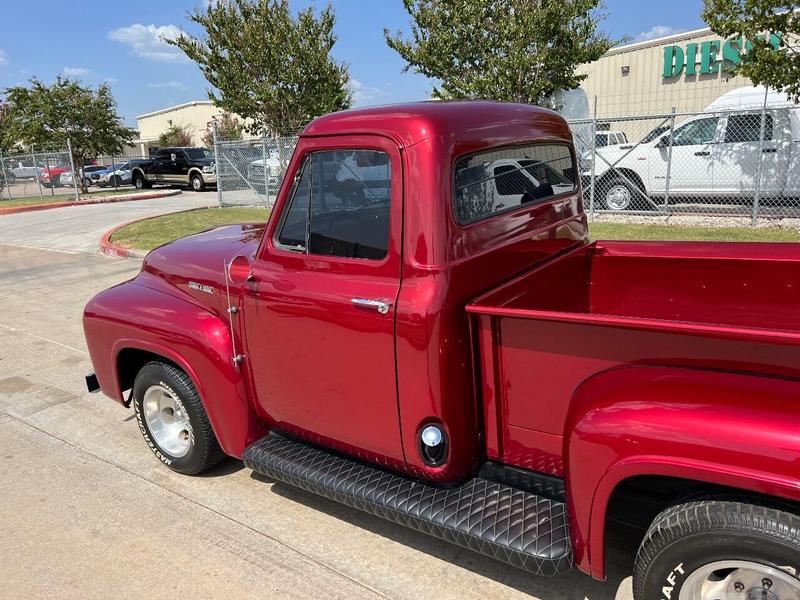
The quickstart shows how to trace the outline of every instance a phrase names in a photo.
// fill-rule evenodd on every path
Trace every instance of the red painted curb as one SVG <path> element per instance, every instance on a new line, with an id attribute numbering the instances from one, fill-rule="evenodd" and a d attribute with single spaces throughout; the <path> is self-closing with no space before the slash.
<path id="1" fill-rule="evenodd" d="M 148 193 L 132 196 L 109 196 L 87 200 L 57 202 L 45 204 L 39 204 L 5 208 L 0 207 L 0 216 L 19 213 L 45 210 L 70 206 L 76 206 L 112 203 L 143 200 L 174 196 L 183 193 L 179 190 L 168 190 L 170 191 Z"/>
<path id="2" fill-rule="evenodd" d="M 128 221 L 118 225 L 106 231 L 101 238 L 99 244 L 100 253 L 113 257 L 130 258 L 130 257 L 143 258 L 146 253 L 115 244 L 110 241 L 110 237 L 117 231 L 131 224 L 156 218 L 172 214 L 188 212 L 205 209 L 209 207 L 199 207 L 186 210 L 162 213 Z"/>

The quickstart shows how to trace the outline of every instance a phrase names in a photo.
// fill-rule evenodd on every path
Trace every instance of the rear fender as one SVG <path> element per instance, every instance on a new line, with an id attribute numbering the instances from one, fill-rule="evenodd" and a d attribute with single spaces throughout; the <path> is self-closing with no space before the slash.
<path id="1" fill-rule="evenodd" d="M 568 497 L 576 559 L 580 569 L 599 579 L 604 578 L 604 545 L 606 513 L 610 497 L 618 485 L 628 478 L 646 475 L 667 476 L 720 485 L 796 501 L 800 500 L 800 410 L 800 382 L 761 376 L 678 368 L 646 367 L 627 367 L 603 372 L 584 382 L 573 397 L 564 435 Z"/>
<path id="2" fill-rule="evenodd" d="M 142 350 L 165 358 L 183 369 L 194 383 L 205 407 L 211 425 L 224 452 L 240 458 L 246 446 L 264 435 L 265 428 L 252 409 L 248 399 L 247 384 L 239 367 L 232 362 L 233 348 L 228 324 L 203 306 L 173 295 L 130 282 L 102 292 L 89 302 L 84 313 L 84 327 L 91 357 L 102 391 L 119 402 L 123 402 L 118 366 L 120 353 L 126 349 Z"/>

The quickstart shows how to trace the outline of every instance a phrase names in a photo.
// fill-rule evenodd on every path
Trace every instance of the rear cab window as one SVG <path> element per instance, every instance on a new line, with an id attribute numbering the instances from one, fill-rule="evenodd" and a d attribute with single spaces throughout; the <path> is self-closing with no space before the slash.
<path id="1" fill-rule="evenodd" d="M 454 212 L 459 225 L 469 225 L 500 213 L 547 201 L 556 197 L 577 191 L 572 152 L 567 144 L 533 144 L 527 146 L 507 147 L 487 151 L 460 158 L 456 161 L 454 171 Z"/>

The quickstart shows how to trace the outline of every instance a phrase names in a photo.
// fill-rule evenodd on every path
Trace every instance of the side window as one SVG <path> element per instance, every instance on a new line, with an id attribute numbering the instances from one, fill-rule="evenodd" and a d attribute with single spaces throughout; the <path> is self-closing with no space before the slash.
<path id="1" fill-rule="evenodd" d="M 340 150 L 315 152 L 306 161 L 292 197 L 291 204 L 286 212 L 277 240 L 279 244 L 296 250 L 318 255 L 380 260 L 385 257 L 388 251 L 391 190 L 391 166 L 387 153 L 371 150 Z"/>
<path id="2" fill-rule="evenodd" d="M 748 114 L 732 115 L 728 116 L 724 142 L 729 143 L 752 142 L 758 142 L 761 130 L 761 114 Z M 772 115 L 767 114 L 764 118 L 764 140 L 773 140 L 773 120 Z"/>
<path id="3" fill-rule="evenodd" d="M 157 151 L 156 155 L 156 159 L 161 160 L 170 160 L 171 149 L 161 149 Z"/>
<path id="4" fill-rule="evenodd" d="M 529 146 L 498 149 L 461 158 L 456 162 L 454 172 L 454 209 L 458 222 L 463 225 L 470 224 L 504 211 L 513 209 L 525 204 L 542 202 L 561 194 L 574 192 L 576 188 L 571 152 L 567 145 L 558 144 L 538 144 Z"/>
<path id="5" fill-rule="evenodd" d="M 673 146 L 694 145 L 707 144 L 713 142 L 718 122 L 718 117 L 710 117 L 689 122 L 676 130 L 674 134 L 673 142 Z"/>

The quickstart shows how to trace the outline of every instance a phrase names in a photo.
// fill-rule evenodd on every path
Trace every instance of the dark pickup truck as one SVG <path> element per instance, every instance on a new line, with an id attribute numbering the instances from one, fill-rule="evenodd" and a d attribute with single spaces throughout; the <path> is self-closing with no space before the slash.
<path id="1" fill-rule="evenodd" d="M 320 117 L 303 131 L 266 225 L 234 225 L 206 231 L 152 250 L 136 278 L 97 294 L 85 308 L 84 327 L 94 369 L 87 382 L 133 410 L 147 446 L 168 467 L 184 474 L 198 474 L 230 454 L 255 471 L 539 574 L 554 575 L 576 567 L 598 579 L 604 578 L 608 519 L 623 518 L 641 525 L 641 546 L 633 568 L 633 596 L 638 600 L 800 600 L 800 249 L 797 244 L 650 242 L 590 242 L 570 129 L 558 114 L 526 105 L 479 102 L 433 102 L 354 110 Z"/>
<path id="2" fill-rule="evenodd" d="M 217 181 L 216 168 L 213 151 L 205 148 L 183 147 L 164 147 L 157 150 L 153 158 L 143 160 L 131 161 L 131 182 L 138 189 L 146 189 L 156 183 L 171 184 L 179 184 L 189 186 L 195 191 L 204 191 L 208 185 L 215 185 Z"/>

